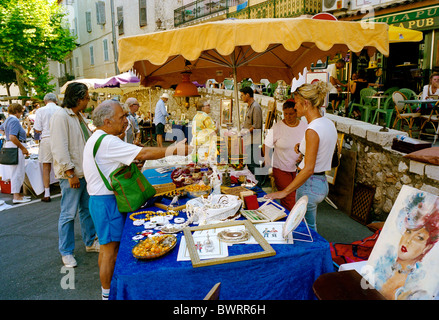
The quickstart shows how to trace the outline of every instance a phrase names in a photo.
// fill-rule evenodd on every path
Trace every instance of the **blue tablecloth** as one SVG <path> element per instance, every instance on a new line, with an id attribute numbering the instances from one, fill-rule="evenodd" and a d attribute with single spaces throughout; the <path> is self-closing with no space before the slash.
<path id="1" fill-rule="evenodd" d="M 192 137 L 192 126 L 191 124 L 187 125 L 181 125 L 173 124 L 172 127 L 172 132 L 170 132 L 166 133 L 165 138 L 166 141 L 181 141 L 186 137 L 188 145 L 191 141 Z"/>
<path id="2" fill-rule="evenodd" d="M 193 268 L 190 261 L 177 261 L 178 248 L 181 237 L 181 233 L 177 235 L 178 243 L 174 250 L 167 255 L 156 260 L 144 261 L 138 260 L 132 256 L 131 250 L 138 243 L 131 238 L 143 230 L 143 226 L 138 227 L 133 225 L 132 221 L 127 217 L 121 242 L 111 286 L 110 299 L 189 300 L 201 300 L 215 283 L 221 282 L 221 299 L 230 300 L 274 300 L 297 299 L 315 299 L 312 289 L 312 284 L 321 274 L 334 271 L 328 242 L 312 230 L 313 243 L 297 241 L 290 245 L 271 244 L 277 255 L 271 257 L 230 263 L 205 267 Z M 250 252 L 261 251 L 260 245 L 238 244 L 229 247 L 229 255 L 236 255 Z M 306 232 L 303 221 L 297 231 Z M 149 169 L 145 176 L 152 176 L 155 172 Z M 147 209 L 157 212 L 158 208 L 152 207 Z M 186 217 L 183 212 L 181 216 Z"/>

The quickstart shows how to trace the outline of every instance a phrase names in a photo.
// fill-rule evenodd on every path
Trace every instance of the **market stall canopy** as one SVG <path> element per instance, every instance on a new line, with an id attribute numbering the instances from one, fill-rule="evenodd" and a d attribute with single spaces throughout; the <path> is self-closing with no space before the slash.
<path id="1" fill-rule="evenodd" d="M 419 42 L 423 40 L 423 32 L 419 31 L 391 25 L 389 27 L 389 43 L 406 42 Z"/>
<path id="2" fill-rule="evenodd" d="M 220 83 L 224 78 L 235 77 L 238 82 L 245 78 L 252 78 L 255 82 L 264 77 L 271 82 L 284 79 L 288 84 L 306 67 L 319 60 L 339 53 L 344 54 L 349 50 L 356 52 L 366 49 L 371 56 L 377 49 L 387 57 L 389 53 L 388 25 L 384 23 L 374 23 L 374 28 L 364 28 L 361 22 L 320 20 L 305 18 L 282 18 L 277 19 L 250 19 L 226 20 L 207 23 L 149 34 L 126 37 L 119 40 L 119 55 L 118 66 L 121 71 L 134 69 L 141 77 L 142 84 L 146 86 L 161 85 L 164 89 L 179 82 L 183 71 L 192 71 L 191 80 L 203 83 L 213 77 Z"/>
<path id="3" fill-rule="evenodd" d="M 66 82 L 60 89 L 60 93 L 63 94 L 64 94 L 67 87 L 70 83 L 74 83 L 77 82 L 85 84 L 88 88 L 90 91 L 90 89 L 94 89 L 94 84 L 99 81 L 102 81 L 102 79 L 92 78 L 88 78 L 90 79 L 77 79 L 69 81 Z"/>
<path id="4" fill-rule="evenodd" d="M 115 87 L 138 86 L 140 84 L 140 80 L 135 74 L 130 71 L 123 73 L 106 79 L 105 78 L 103 82 L 97 82 L 94 86 L 96 90 L 98 88 Z"/>
<path id="5" fill-rule="evenodd" d="M 85 84 L 90 92 L 97 91 L 94 89 L 101 89 L 105 88 L 106 90 L 101 90 L 97 92 L 107 92 L 110 87 L 111 88 L 139 87 L 140 83 L 140 80 L 133 72 L 129 71 L 118 75 L 103 79 L 94 78 L 86 79 L 77 79 L 66 82 L 61 88 L 59 92 L 63 94 L 69 84 L 75 82 L 79 82 Z M 121 92 L 124 90 L 117 90 L 117 89 L 113 92 Z"/>

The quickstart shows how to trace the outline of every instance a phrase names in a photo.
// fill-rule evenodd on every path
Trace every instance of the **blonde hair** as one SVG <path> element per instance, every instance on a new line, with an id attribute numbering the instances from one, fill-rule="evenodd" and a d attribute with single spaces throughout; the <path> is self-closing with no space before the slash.
<path id="1" fill-rule="evenodd" d="M 312 106 L 318 108 L 323 106 L 327 94 L 330 90 L 329 84 L 323 81 L 318 81 L 312 84 L 304 84 L 297 88 L 294 94 L 298 94 L 306 100 L 310 101 Z"/>

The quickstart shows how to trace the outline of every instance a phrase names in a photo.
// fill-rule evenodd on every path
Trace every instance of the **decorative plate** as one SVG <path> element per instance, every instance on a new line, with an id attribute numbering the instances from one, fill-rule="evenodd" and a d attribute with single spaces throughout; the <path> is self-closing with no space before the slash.
<path id="1" fill-rule="evenodd" d="M 134 257 L 140 260 L 146 260 L 158 258 L 163 256 L 171 251 L 176 246 L 177 240 L 176 236 L 171 234 L 165 234 L 163 235 L 150 237 L 142 241 L 135 245 L 132 251 Z"/>
<path id="2" fill-rule="evenodd" d="M 246 230 L 224 230 L 220 232 L 219 232 L 217 236 L 219 240 L 220 240 L 224 242 L 234 243 L 246 241 L 249 239 L 249 232 Z"/>
<path id="3" fill-rule="evenodd" d="M 308 197 L 305 195 L 298 200 L 288 216 L 284 224 L 282 232 L 283 237 L 285 238 L 289 235 L 288 234 L 294 231 L 303 219 L 305 215 L 307 208 L 308 201 Z"/>

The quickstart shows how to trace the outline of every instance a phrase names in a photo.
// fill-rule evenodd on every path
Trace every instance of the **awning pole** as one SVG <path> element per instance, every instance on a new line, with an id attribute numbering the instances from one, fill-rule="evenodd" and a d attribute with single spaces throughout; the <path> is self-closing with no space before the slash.
<path id="1" fill-rule="evenodd" d="M 235 64 L 233 67 L 234 91 L 234 96 L 237 107 L 237 114 L 238 128 L 238 132 L 242 131 L 241 130 L 240 115 L 239 92 L 239 90 L 237 80 L 237 70 Z"/>

